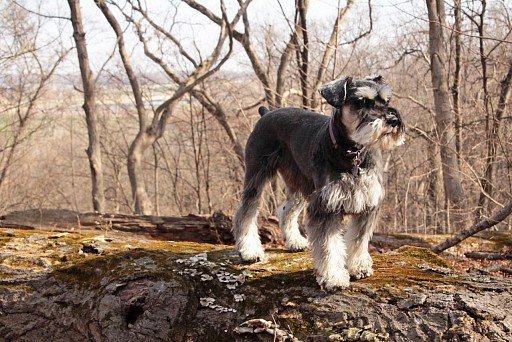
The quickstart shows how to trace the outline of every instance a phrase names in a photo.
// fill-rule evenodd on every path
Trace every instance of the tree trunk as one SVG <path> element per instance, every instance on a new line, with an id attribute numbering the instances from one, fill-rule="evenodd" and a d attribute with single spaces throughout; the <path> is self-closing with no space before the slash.
<path id="1" fill-rule="evenodd" d="M 299 43 L 298 38 L 296 43 L 297 47 L 296 51 L 299 76 L 301 88 L 302 108 L 309 108 L 308 81 L 309 53 L 309 40 L 306 16 L 309 5 L 309 0 L 296 0 L 296 27 L 295 31 L 299 33 L 294 37 L 302 37 L 302 44 Z"/>
<path id="2" fill-rule="evenodd" d="M 134 212 L 138 214 L 149 215 L 152 211 L 152 204 L 146 190 L 144 175 L 144 171 L 142 165 L 144 153 L 151 144 L 149 141 L 149 137 L 147 134 L 139 132 L 139 133 L 130 145 L 127 162 L 128 174 L 132 191 L 132 199 L 134 203 Z"/>
<path id="3" fill-rule="evenodd" d="M 512 260 L 512 253 L 489 252 L 488 252 L 467 252 L 463 254 L 468 258 L 480 260 Z"/>
<path id="4" fill-rule="evenodd" d="M 427 205 L 426 212 L 426 228 L 432 228 L 437 233 L 443 233 L 438 230 L 440 226 L 438 218 L 438 207 L 439 179 L 438 150 L 437 146 L 433 146 L 428 149 L 428 155 L 429 157 L 428 161 L 430 169 L 427 175 L 427 197 L 426 201 Z"/>
<path id="5" fill-rule="evenodd" d="M 487 57 L 484 44 L 484 20 L 486 9 L 486 0 L 481 1 L 482 6 L 481 11 L 478 15 L 479 17 L 479 21 L 475 21 L 478 31 L 479 37 L 479 50 L 482 78 L 482 84 L 485 115 L 485 128 L 487 157 L 485 160 L 484 172 L 480 182 L 482 189 L 478 201 L 476 209 L 476 221 L 479 221 L 485 213 L 485 205 L 488 201 L 488 197 L 493 197 L 493 185 L 492 178 L 494 167 L 494 159 L 493 157 L 496 153 L 496 138 L 495 133 L 491 131 L 493 126 L 492 119 L 492 115 L 490 111 L 489 104 L 490 99 L 488 87 Z"/>
<path id="6" fill-rule="evenodd" d="M 445 15 L 444 2 L 441 0 L 426 0 L 427 4 L 429 20 L 429 43 L 431 70 L 431 75 L 433 87 L 434 102 L 436 114 L 435 117 L 437 135 L 440 142 L 440 149 L 442 165 L 444 187 L 445 193 L 451 204 L 450 209 L 453 209 L 452 217 L 456 226 L 460 227 L 464 225 L 464 220 L 461 212 L 465 207 L 465 199 L 461 179 L 461 175 L 457 159 L 455 135 L 453 125 L 453 117 L 450 106 L 450 97 L 448 83 L 448 72 L 447 68 L 448 62 L 443 27 L 445 24 Z"/>
<path id="7" fill-rule="evenodd" d="M 452 88 L 453 108 L 455 116 L 455 124 L 456 146 L 457 156 L 460 168 L 460 161 L 462 150 L 462 138 L 461 134 L 462 128 L 461 126 L 462 120 L 460 112 L 460 98 L 459 93 L 460 79 L 462 56 L 461 26 L 462 25 L 461 6 L 461 0 L 454 0 L 454 6 L 455 28 L 453 32 L 455 43 L 455 66 L 453 83 Z"/>
<path id="8" fill-rule="evenodd" d="M 84 101 L 83 107 L 86 117 L 89 144 L 87 150 L 88 159 L 91 172 L 93 210 L 99 212 L 106 212 L 105 203 L 102 164 L 100 140 L 98 129 L 95 95 L 95 82 L 90 68 L 84 29 L 83 28 L 80 4 L 80 0 L 68 0 L 71 16 L 71 20 L 74 32 L 73 36 L 76 46 L 83 87 Z"/>

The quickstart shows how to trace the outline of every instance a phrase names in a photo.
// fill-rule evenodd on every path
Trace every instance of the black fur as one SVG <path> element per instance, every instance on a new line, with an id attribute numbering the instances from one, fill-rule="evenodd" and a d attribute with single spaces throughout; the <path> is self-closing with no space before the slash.
<path id="1" fill-rule="evenodd" d="M 258 109 L 258 114 L 259 112 L 260 116 L 262 116 L 269 112 L 269 111 L 270 110 L 265 107 L 264 106 L 260 106 Z"/>

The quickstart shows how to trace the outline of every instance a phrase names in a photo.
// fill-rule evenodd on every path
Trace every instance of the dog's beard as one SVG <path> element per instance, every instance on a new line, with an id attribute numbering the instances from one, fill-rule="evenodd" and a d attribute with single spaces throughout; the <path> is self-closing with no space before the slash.
<path id="1" fill-rule="evenodd" d="M 392 149 L 403 144 L 405 140 L 405 136 L 402 128 L 399 126 L 394 127 L 387 125 L 383 119 L 378 118 L 370 122 L 361 124 L 351 135 L 351 139 L 360 145 L 372 147 L 379 147 L 388 150 Z"/>

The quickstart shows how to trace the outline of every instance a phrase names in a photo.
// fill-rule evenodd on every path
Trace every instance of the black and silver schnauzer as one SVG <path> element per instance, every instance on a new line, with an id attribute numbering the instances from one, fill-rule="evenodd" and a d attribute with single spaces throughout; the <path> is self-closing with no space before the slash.
<path id="1" fill-rule="evenodd" d="M 327 290 L 349 287 L 350 278 L 359 279 L 373 274 L 371 257 L 367 249 L 375 226 L 380 204 L 384 198 L 382 152 L 404 143 L 404 125 L 398 111 L 388 105 L 392 94 L 391 89 L 380 76 L 358 80 L 348 77 L 341 78 L 323 86 L 319 92 L 334 109 L 331 117 L 298 108 L 282 108 L 270 112 L 262 106 L 259 111 L 262 117 L 256 125 L 247 142 L 245 159 L 246 169 L 242 202 L 234 217 L 234 233 L 236 240 L 236 248 L 244 262 L 256 262 L 264 259 L 264 251 L 259 238 L 257 224 L 258 209 L 265 185 L 279 172 L 286 184 L 287 199 L 277 210 L 287 249 L 297 251 L 306 249 L 309 241 L 318 283 Z M 300 234 L 297 220 L 307 201 L 307 239 Z M 343 216 L 349 216 L 351 220 L 344 234 Z"/>

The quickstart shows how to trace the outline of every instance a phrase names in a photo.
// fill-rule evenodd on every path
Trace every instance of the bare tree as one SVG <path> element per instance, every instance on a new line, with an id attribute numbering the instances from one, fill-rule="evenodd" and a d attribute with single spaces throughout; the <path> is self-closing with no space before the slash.
<path id="1" fill-rule="evenodd" d="M 318 108 L 319 104 L 318 89 L 325 80 L 327 70 L 336 50 L 338 35 L 341 28 L 341 22 L 352 6 L 354 1 L 348 0 L 345 6 L 339 9 L 329 40 L 325 45 L 320 64 L 314 78 L 310 81 L 308 70 L 312 68 L 308 53 L 309 39 L 306 18 L 310 2 L 305 0 L 296 0 L 295 13 L 295 19 L 293 25 L 289 23 L 291 34 L 279 58 L 279 62 L 274 76 L 270 67 L 265 68 L 266 64 L 257 53 L 254 45 L 251 24 L 246 10 L 243 16 L 243 33 L 233 28 L 233 36 L 243 47 L 254 71 L 263 88 L 268 105 L 275 108 L 282 107 L 285 95 L 285 81 L 293 52 L 296 51 L 297 61 L 299 69 L 299 76 L 301 87 L 301 97 L 303 107 Z M 208 18 L 213 22 L 220 25 L 221 19 L 207 8 L 193 0 L 183 0 L 190 6 Z M 370 32 L 368 31 L 359 36 L 365 36 Z M 369 9 L 371 14 L 371 5 L 369 1 Z M 359 37 L 351 42 L 358 41 Z M 370 27 L 372 19 L 370 14 Z"/>
<path id="2" fill-rule="evenodd" d="M 444 35 L 445 19 L 445 12 L 444 1 L 440 0 L 426 0 L 427 5 L 429 22 L 429 43 L 431 76 L 433 88 L 435 111 L 436 131 L 440 144 L 440 150 L 443 174 L 443 178 L 445 193 L 456 211 L 460 214 L 465 205 L 465 200 L 460 171 L 457 159 L 456 144 L 453 123 L 453 115 L 451 111 L 450 98 L 448 83 L 447 57 L 446 44 Z M 455 221 L 461 221 L 461 215 L 456 215 Z M 458 222 L 459 225 L 463 222 Z"/>
<path id="3" fill-rule="evenodd" d="M 105 203 L 103 173 L 99 130 L 96 109 L 96 90 L 95 81 L 89 63 L 89 58 L 83 25 L 80 4 L 80 0 L 68 0 L 68 4 L 70 9 L 71 21 L 73 28 L 73 36 L 76 46 L 82 81 L 84 101 L 83 107 L 86 117 L 89 144 L 86 152 L 87 152 L 91 174 L 92 188 L 92 199 L 94 211 L 102 213 L 106 210 Z"/>
<path id="4" fill-rule="evenodd" d="M 40 32 L 43 26 L 42 18 L 32 21 L 26 10 L 13 3 L 9 3 L 1 14 L 0 21 L 0 37 L 4 45 L 0 49 L 0 67 L 5 71 L 0 79 L 1 87 L 4 87 L 2 94 L 3 105 L 2 112 L 6 124 L 0 128 L 0 133 L 7 135 L 3 145 L 0 148 L 0 189 L 4 186 L 9 176 L 18 148 L 43 126 L 43 120 L 33 126 L 31 125 L 34 118 L 39 111 L 38 106 L 41 98 L 48 89 L 51 79 L 58 67 L 65 58 L 69 51 L 59 46 L 55 48 L 54 55 L 51 59 L 46 59 L 43 53 L 40 40 Z M 47 48 L 54 48 L 53 44 Z"/>
<path id="5" fill-rule="evenodd" d="M 461 0 L 454 0 L 454 29 L 451 31 L 454 38 L 455 52 L 454 58 L 455 66 L 453 78 L 453 83 L 451 89 L 452 93 L 453 107 L 456 122 L 455 129 L 457 155 L 460 168 L 460 158 L 462 153 L 461 130 L 462 132 L 461 124 L 462 122 L 460 110 L 460 81 L 462 65 L 462 41 L 461 37 L 462 21 L 462 15 Z"/>
<path id="6" fill-rule="evenodd" d="M 194 69 L 189 75 L 182 79 L 169 69 L 167 70 L 174 75 L 173 81 L 177 83 L 178 87 L 174 94 L 157 108 L 150 123 L 142 96 L 142 91 L 132 66 L 125 44 L 123 31 L 118 21 L 104 0 L 95 0 L 96 4 L 101 11 L 116 34 L 119 52 L 135 99 L 139 122 L 139 130 L 130 147 L 128 158 L 128 169 L 133 199 L 135 203 L 135 212 L 141 214 L 150 214 L 152 210 L 151 202 L 147 193 L 143 177 L 142 160 L 145 152 L 153 143 L 163 136 L 170 116 L 177 107 L 180 99 L 195 86 L 218 70 L 226 61 L 232 50 L 231 32 L 223 4 L 221 0 L 222 22 L 219 37 L 216 45 L 211 54 L 199 64 L 193 65 Z M 229 52 L 220 60 L 225 41 L 229 38 Z M 179 49 L 180 45 L 178 39 L 172 39 Z"/>
<path id="7" fill-rule="evenodd" d="M 266 102 L 272 107 L 276 108 L 281 107 L 282 101 L 282 96 L 284 92 L 284 81 L 286 72 L 290 62 L 290 58 L 295 48 L 295 44 L 297 40 L 296 35 L 296 30 L 293 31 L 289 40 L 280 58 L 280 63 L 277 69 L 276 82 L 272 76 L 270 68 L 265 68 L 265 63 L 258 54 L 251 40 L 252 32 L 247 10 L 242 13 L 242 19 L 244 31 L 241 32 L 232 27 L 233 36 L 243 47 L 250 62 L 254 72 L 258 79 L 261 83 L 265 94 Z M 184 0 L 189 6 L 202 14 L 218 25 L 222 25 L 222 18 L 218 16 L 207 8 L 193 0 Z M 240 7 L 247 7 L 249 3 L 248 1 L 244 3 L 239 0 Z"/>

